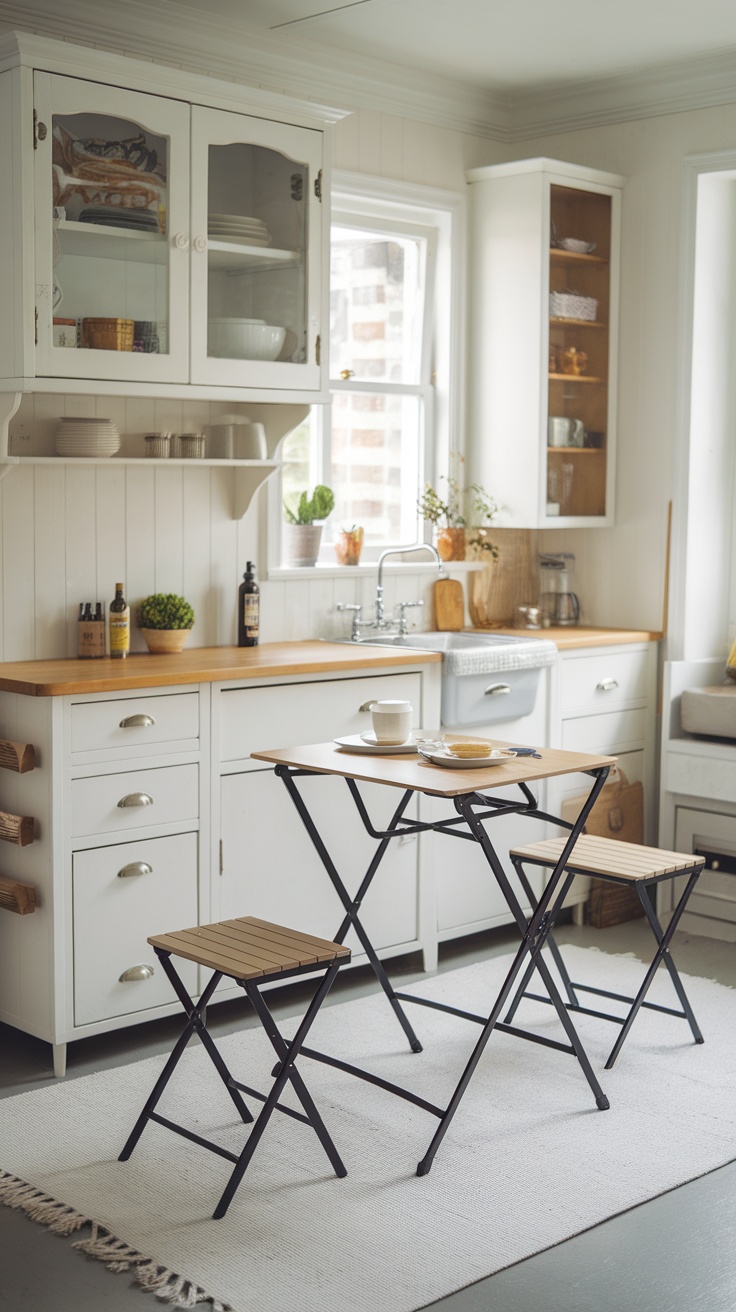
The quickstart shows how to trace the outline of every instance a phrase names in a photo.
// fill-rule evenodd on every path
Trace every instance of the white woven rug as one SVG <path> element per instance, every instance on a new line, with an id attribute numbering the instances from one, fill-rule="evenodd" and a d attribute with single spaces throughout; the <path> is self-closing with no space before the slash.
<path id="1" fill-rule="evenodd" d="M 230 1163 L 150 1124 L 129 1163 L 117 1163 L 118 1153 L 165 1059 L 155 1058 L 0 1101 L 0 1167 L 36 1188 L 25 1193 L 27 1211 L 67 1232 L 89 1217 L 97 1222 L 86 1250 L 118 1262 L 179 1307 L 208 1299 L 241 1312 L 321 1312 L 348 1299 L 352 1312 L 408 1312 L 736 1158 L 736 1051 L 733 1044 L 736 991 L 699 978 L 685 982 L 707 1042 L 695 1047 L 686 1022 L 645 1012 L 638 1019 L 612 1072 L 601 1069 L 617 1027 L 579 1016 L 578 1026 L 612 1108 L 600 1113 L 574 1058 L 500 1034 L 493 1037 L 428 1177 L 417 1178 L 414 1171 L 436 1127 L 435 1118 L 354 1078 L 303 1058 L 301 1069 L 350 1172 L 345 1180 L 336 1179 L 311 1128 L 275 1114 L 224 1220 L 209 1219 L 230 1172 Z M 418 1007 L 410 1010 L 426 1051 L 412 1055 L 382 995 L 324 1008 L 311 1037 L 315 1045 L 359 1061 L 440 1103 L 447 1100 L 479 1031 L 475 1025 Z M 191 1045 L 159 1110 L 238 1151 L 245 1131 L 234 1120 L 232 1105 L 200 1045 Z M 409 990 L 485 1013 L 509 965 L 507 956 L 433 978 Z M 566 949 L 573 975 L 627 993 L 642 979 L 641 963 L 588 950 Z M 235 1077 L 267 1089 L 273 1054 L 259 1027 L 221 1041 Z M 553 1009 L 527 1001 L 519 1018 L 560 1037 Z M 660 1000 L 671 1003 L 670 983 L 662 970 L 654 983 Z M 5 1202 L 18 1206 L 22 1190 L 5 1176 Z M 49 1215 L 48 1196 L 70 1206 Z"/>

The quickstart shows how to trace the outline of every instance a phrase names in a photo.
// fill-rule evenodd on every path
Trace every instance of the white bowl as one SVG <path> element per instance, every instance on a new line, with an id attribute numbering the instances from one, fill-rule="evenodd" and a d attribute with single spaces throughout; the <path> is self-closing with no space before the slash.
<path id="1" fill-rule="evenodd" d="M 569 237 L 567 238 L 562 238 L 559 243 L 560 247 L 565 250 L 574 253 L 588 254 L 593 252 L 596 248 L 596 243 Z"/>
<path id="2" fill-rule="evenodd" d="M 243 319 L 229 318 L 209 319 L 208 330 L 208 352 L 210 356 L 222 358 L 271 361 L 276 360 L 282 348 L 286 333 L 285 328 Z"/>

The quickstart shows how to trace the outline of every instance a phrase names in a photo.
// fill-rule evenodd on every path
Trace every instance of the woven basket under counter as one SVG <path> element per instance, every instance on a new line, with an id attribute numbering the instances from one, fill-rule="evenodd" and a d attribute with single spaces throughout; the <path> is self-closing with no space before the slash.
<path id="1" fill-rule="evenodd" d="M 133 347 L 135 321 L 129 319 L 115 318 L 95 318 L 82 319 L 82 345 L 90 349 L 132 351 Z"/>

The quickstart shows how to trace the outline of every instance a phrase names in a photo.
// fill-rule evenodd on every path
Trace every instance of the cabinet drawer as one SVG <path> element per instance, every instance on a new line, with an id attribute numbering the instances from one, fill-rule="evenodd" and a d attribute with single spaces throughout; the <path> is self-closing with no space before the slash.
<path id="1" fill-rule="evenodd" d="M 145 754 L 148 749 L 168 744 L 175 750 L 184 743 L 190 746 L 199 739 L 199 698 L 197 692 L 139 697 L 72 704 L 71 711 L 71 752 L 76 753 L 93 751 L 114 753 L 127 749 L 136 756 Z"/>
<path id="2" fill-rule="evenodd" d="M 194 833 L 129 843 L 73 854 L 74 1024 L 82 1025 L 175 1002 L 172 987 L 146 937 L 197 924 L 197 883 L 198 839 Z M 197 991 L 197 966 L 181 960 L 176 964 L 190 993 Z M 153 976 L 121 982 L 120 976 L 130 968 L 142 965 L 153 967 Z"/>
<path id="3" fill-rule="evenodd" d="M 360 709 L 374 699 L 408 699 L 414 707 L 414 726 L 421 726 L 421 677 L 417 672 L 393 675 L 254 688 L 223 689 L 220 701 L 221 757 L 224 761 L 244 759 L 253 751 L 327 741 L 338 735 L 352 734 L 371 729 L 370 711 Z"/>
<path id="4" fill-rule="evenodd" d="M 614 704 L 647 699 L 648 651 L 635 652 L 607 651 L 579 657 L 567 657 L 562 661 L 561 695 L 563 712 L 571 709 L 603 711 Z"/>
<path id="5" fill-rule="evenodd" d="M 562 749 L 595 754 L 615 754 L 619 746 L 643 743 L 646 737 L 647 711 L 643 708 L 632 710 L 617 710 L 604 715 L 597 715 L 566 719 L 562 725 Z"/>
<path id="6" fill-rule="evenodd" d="M 182 765 L 95 776 L 73 780 L 71 786 L 72 816 L 72 837 L 107 833 L 176 822 L 196 820 L 198 816 L 198 766 L 194 763 Z M 132 799 L 127 805 L 119 805 L 126 798 Z"/>

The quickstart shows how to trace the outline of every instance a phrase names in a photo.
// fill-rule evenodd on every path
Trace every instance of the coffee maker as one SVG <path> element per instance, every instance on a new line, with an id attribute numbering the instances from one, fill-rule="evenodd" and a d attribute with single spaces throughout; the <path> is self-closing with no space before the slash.
<path id="1" fill-rule="evenodd" d="M 541 553 L 539 557 L 540 603 L 543 626 L 548 627 L 565 626 L 573 626 L 578 623 L 580 611 L 578 596 L 571 590 L 570 579 L 574 569 L 574 556 L 570 553 Z"/>

